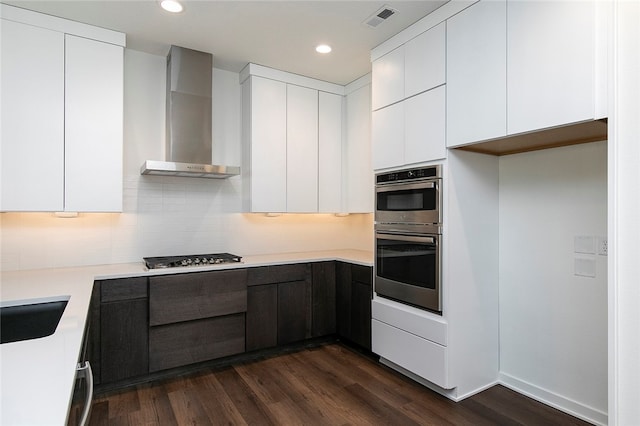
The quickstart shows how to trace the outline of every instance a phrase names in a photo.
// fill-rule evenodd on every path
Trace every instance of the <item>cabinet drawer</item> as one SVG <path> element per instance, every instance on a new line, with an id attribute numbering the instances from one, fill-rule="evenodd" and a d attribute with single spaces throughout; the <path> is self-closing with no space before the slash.
<path id="1" fill-rule="evenodd" d="M 109 302 L 134 299 L 147 297 L 147 277 L 138 277 L 136 278 L 130 278 L 107 280 L 101 281 L 101 302 Z"/>
<path id="2" fill-rule="evenodd" d="M 214 359 L 243 352 L 245 348 L 245 313 L 227 316 L 154 327 L 149 330 L 149 371 L 153 372 L 161 370 Z"/>
<path id="3" fill-rule="evenodd" d="M 372 323 L 372 348 L 373 352 L 401 367 L 443 388 L 448 389 L 452 388 L 448 379 L 448 363 L 447 348 L 374 319 Z"/>
<path id="4" fill-rule="evenodd" d="M 149 305 L 150 325 L 152 326 L 245 312 L 247 304 L 247 269 L 242 269 L 234 270 L 207 272 L 151 277 L 149 285 Z"/>
<path id="5" fill-rule="evenodd" d="M 426 339 L 443 346 L 448 346 L 447 334 L 448 324 L 445 320 L 434 314 L 382 298 L 377 298 L 371 302 L 373 318 L 399 328 L 422 338 Z"/>
<path id="6" fill-rule="evenodd" d="M 287 282 L 294 281 L 303 281 L 310 275 L 309 264 L 305 263 L 300 264 L 282 265 L 252 268 L 248 268 L 248 286 Z"/>

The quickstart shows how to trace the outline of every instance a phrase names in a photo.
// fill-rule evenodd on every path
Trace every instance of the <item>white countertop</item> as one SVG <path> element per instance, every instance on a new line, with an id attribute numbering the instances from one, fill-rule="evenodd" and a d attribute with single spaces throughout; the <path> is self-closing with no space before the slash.
<path id="1" fill-rule="evenodd" d="M 70 296 L 69 301 L 54 335 L 26 341 L 7 343 L 0 345 L 0 425 L 65 425 L 74 386 L 76 366 L 79 356 L 94 280 L 127 277 L 191 272 L 319 261 L 339 260 L 366 266 L 373 266 L 373 256 L 371 252 L 358 250 L 328 251 L 245 256 L 242 263 L 157 270 L 147 270 L 142 262 L 125 264 L 100 265 L 84 267 L 19 271 L 2 271 L 0 277 L 0 302 L 57 296 Z"/>

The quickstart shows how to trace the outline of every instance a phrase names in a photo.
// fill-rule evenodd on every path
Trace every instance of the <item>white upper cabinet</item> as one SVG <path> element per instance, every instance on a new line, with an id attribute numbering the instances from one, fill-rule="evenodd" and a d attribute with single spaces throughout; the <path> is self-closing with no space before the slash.
<path id="1" fill-rule="evenodd" d="M 347 86 L 346 105 L 346 138 L 345 157 L 343 157 L 343 171 L 345 178 L 345 185 L 346 189 L 343 193 L 343 204 L 348 213 L 371 213 L 374 209 L 373 193 L 374 181 L 371 153 L 371 137 L 372 133 L 371 124 L 371 93 L 370 74 Z"/>
<path id="2" fill-rule="evenodd" d="M 2 81 L 1 202 L 0 211 L 58 211 L 105 212 L 122 210 L 123 96 L 123 34 L 15 8 L 0 4 L 2 15 Z M 106 38 L 108 43 L 93 38 Z"/>
<path id="3" fill-rule="evenodd" d="M 64 175 L 64 34 L 54 31 L 1 19 L 1 124 L 1 211 L 62 211 L 64 207 L 63 199 Z"/>
<path id="4" fill-rule="evenodd" d="M 408 99 L 404 102 L 405 127 L 404 164 L 410 164 L 446 158 L 445 133 L 446 99 L 445 86 L 440 86 Z"/>
<path id="5" fill-rule="evenodd" d="M 344 212 L 342 205 L 343 177 L 342 173 L 343 157 L 342 119 L 343 115 L 343 96 L 324 92 L 318 92 L 318 109 L 318 212 L 327 213 Z"/>
<path id="6" fill-rule="evenodd" d="M 343 96 L 335 92 L 343 87 L 332 84 L 260 66 L 249 64 L 240 74 L 243 91 L 243 210 L 249 212 L 278 213 L 307 213 L 328 212 L 337 213 L 342 211 L 342 132 L 342 110 Z M 334 92 L 327 92 L 321 89 L 328 89 Z"/>
<path id="7" fill-rule="evenodd" d="M 405 50 L 403 45 L 372 62 L 372 107 L 373 111 L 404 99 L 405 67 Z"/>
<path id="8" fill-rule="evenodd" d="M 446 54 L 445 41 L 446 32 L 444 21 L 374 61 L 372 65 L 372 107 L 374 111 L 445 83 L 446 74 L 445 69 L 445 58 Z"/>
<path id="9" fill-rule="evenodd" d="M 446 34 L 446 24 L 443 22 L 409 41 L 404 45 L 405 53 L 405 60 L 404 69 L 405 71 L 404 98 L 408 98 L 412 96 L 438 86 L 445 84 L 446 78 L 446 44 L 445 40 Z"/>
<path id="10" fill-rule="evenodd" d="M 403 165 L 405 161 L 404 150 L 405 128 L 404 113 L 405 105 L 404 101 L 372 112 L 372 142 L 373 168 L 377 170 L 396 166 Z"/>
<path id="11" fill-rule="evenodd" d="M 65 46 L 66 81 L 65 88 L 65 210 L 78 211 L 97 211 L 101 212 L 122 210 L 123 138 L 123 47 L 74 36 L 67 35 Z"/>
<path id="12" fill-rule="evenodd" d="M 506 0 L 480 1 L 447 20 L 447 146 L 453 147 L 477 141 L 501 137 L 506 135 L 507 106 L 506 65 Z"/>
<path id="13" fill-rule="evenodd" d="M 600 132 L 606 125 L 590 122 L 607 116 L 607 74 L 608 18 L 611 6 L 609 2 L 587 1 L 488 1 L 482 0 L 447 20 L 447 147 L 457 147 L 509 137 L 511 142 L 500 145 L 489 143 L 467 148 L 485 152 L 508 153 L 583 141 L 594 141 L 594 132 Z M 554 129 L 571 124 L 571 130 L 563 133 L 547 133 L 543 138 L 526 137 L 530 132 Z M 578 123 L 589 124 L 584 126 L 574 126 Z"/>
<path id="14" fill-rule="evenodd" d="M 446 22 L 441 22 L 408 41 L 396 49 L 373 61 L 372 70 L 372 142 L 373 168 L 377 170 L 446 158 L 445 121 L 446 111 L 445 87 L 446 75 Z"/>
<path id="15" fill-rule="evenodd" d="M 446 158 L 445 133 L 446 96 L 444 85 L 400 102 L 373 112 L 372 142 L 373 158 L 373 166 L 376 170 Z"/>
<path id="16" fill-rule="evenodd" d="M 286 198 L 287 212 L 309 213 L 318 211 L 318 90 L 292 85 L 287 85 L 287 127 L 286 131 L 287 137 L 286 141 L 287 151 L 287 194 Z"/>
<path id="17" fill-rule="evenodd" d="M 507 54 L 508 134 L 515 134 L 594 118 L 595 85 L 595 58 L 596 2 L 584 1 L 509 1 L 507 9 Z"/>
<path id="18" fill-rule="evenodd" d="M 253 76 L 243 84 L 243 120 L 244 124 L 243 137 L 243 165 L 241 169 L 245 179 L 243 183 L 245 211 L 258 212 L 285 212 L 287 208 L 287 88 L 285 83 L 261 77 Z"/>

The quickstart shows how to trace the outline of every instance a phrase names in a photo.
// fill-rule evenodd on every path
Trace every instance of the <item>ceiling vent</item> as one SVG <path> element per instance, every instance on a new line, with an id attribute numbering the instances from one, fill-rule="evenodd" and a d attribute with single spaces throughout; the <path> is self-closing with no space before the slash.
<path id="1" fill-rule="evenodd" d="M 394 9 L 387 5 L 385 5 L 365 20 L 363 23 L 364 24 L 372 28 L 376 28 L 380 24 L 398 12 L 396 9 Z"/>

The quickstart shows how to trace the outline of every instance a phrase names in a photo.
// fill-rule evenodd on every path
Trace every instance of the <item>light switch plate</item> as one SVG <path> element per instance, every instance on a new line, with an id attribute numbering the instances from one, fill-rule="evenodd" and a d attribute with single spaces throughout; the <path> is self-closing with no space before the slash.
<path id="1" fill-rule="evenodd" d="M 594 254 L 596 253 L 595 248 L 595 238 L 592 236 L 574 236 L 574 253 Z"/>
<path id="2" fill-rule="evenodd" d="M 574 258 L 574 272 L 576 276 L 590 277 L 595 278 L 596 276 L 596 264 L 594 259 L 588 258 Z"/>

